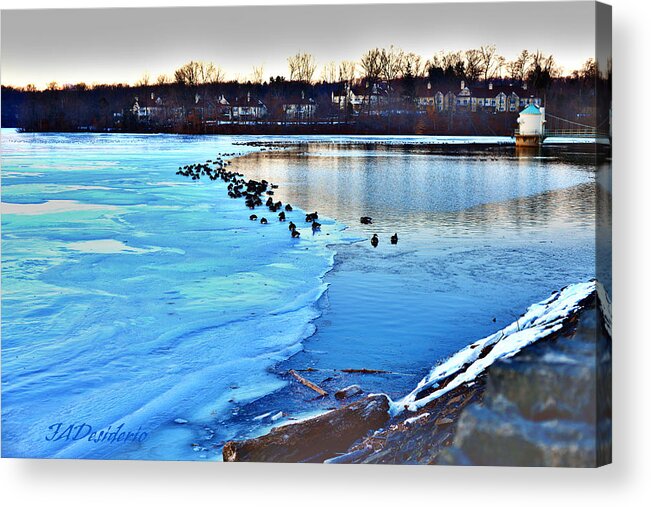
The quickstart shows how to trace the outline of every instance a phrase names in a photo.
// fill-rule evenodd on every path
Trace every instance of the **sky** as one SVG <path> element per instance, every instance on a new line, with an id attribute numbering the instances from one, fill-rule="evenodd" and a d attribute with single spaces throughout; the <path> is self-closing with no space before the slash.
<path id="1" fill-rule="evenodd" d="M 287 75 L 287 58 L 300 50 L 313 54 L 318 64 L 317 78 L 325 64 L 331 61 L 358 60 L 367 49 L 393 45 L 428 58 L 439 51 L 463 50 L 493 43 L 509 61 L 525 48 L 553 54 L 557 63 L 569 74 L 595 53 L 595 19 L 593 2 L 506 2 L 502 3 L 412 4 L 304 6 L 273 6 L 109 9 L 5 10 L 1 12 L 1 80 L 3 85 L 22 86 L 31 83 L 42 89 L 49 83 L 134 83 L 147 73 L 154 81 L 159 74 L 173 75 L 174 69 L 191 60 L 211 61 L 222 68 L 229 79 L 249 79 L 254 66 L 264 65 L 264 76 Z"/>

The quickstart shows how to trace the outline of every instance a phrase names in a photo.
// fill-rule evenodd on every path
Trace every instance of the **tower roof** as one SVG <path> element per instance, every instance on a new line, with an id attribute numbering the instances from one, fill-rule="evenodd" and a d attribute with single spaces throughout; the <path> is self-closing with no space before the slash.
<path id="1" fill-rule="evenodd" d="M 541 115 L 540 109 L 535 105 L 532 103 L 519 113 L 522 115 L 522 114 L 535 115 Z"/>

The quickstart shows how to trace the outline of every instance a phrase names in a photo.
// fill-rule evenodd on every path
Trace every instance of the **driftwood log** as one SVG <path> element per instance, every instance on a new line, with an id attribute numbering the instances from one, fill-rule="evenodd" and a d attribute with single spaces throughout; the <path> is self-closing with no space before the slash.
<path id="1" fill-rule="evenodd" d="M 315 384 L 296 373 L 296 370 L 289 370 L 289 372 L 297 381 L 316 392 L 321 396 L 327 396 L 328 394 L 327 392 Z"/>
<path id="2" fill-rule="evenodd" d="M 367 435 L 369 431 L 382 427 L 388 420 L 389 399 L 383 395 L 371 395 L 362 400 L 314 418 L 272 429 L 269 434 L 249 440 L 227 442 L 223 449 L 223 458 L 225 462 L 243 461 L 262 462 L 321 462 L 347 450 L 355 441 Z"/>

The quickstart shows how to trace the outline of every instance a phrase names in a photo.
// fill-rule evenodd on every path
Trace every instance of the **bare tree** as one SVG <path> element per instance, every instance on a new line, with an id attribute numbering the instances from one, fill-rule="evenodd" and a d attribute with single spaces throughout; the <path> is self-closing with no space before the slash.
<path id="1" fill-rule="evenodd" d="M 506 60 L 504 56 L 500 55 L 497 57 L 496 66 L 496 70 L 495 74 L 499 77 L 502 78 L 503 76 L 503 72 L 505 68 L 506 64 Z"/>
<path id="2" fill-rule="evenodd" d="M 518 68 L 518 64 L 517 60 L 512 60 L 505 63 L 505 67 L 508 75 L 511 79 L 518 79 L 519 73 Z"/>
<path id="3" fill-rule="evenodd" d="M 485 71 L 484 65 L 482 59 L 481 50 L 471 49 L 464 52 L 465 70 L 465 75 L 468 81 L 473 82 L 477 81 Z"/>
<path id="4" fill-rule="evenodd" d="M 337 82 L 338 70 L 336 62 L 331 61 L 324 65 L 321 78 L 323 82 L 328 83 L 333 83 Z"/>
<path id="5" fill-rule="evenodd" d="M 526 76 L 529 70 L 531 63 L 531 56 L 528 50 L 524 49 L 520 54 L 516 60 L 519 72 L 518 79 L 523 80 Z"/>
<path id="6" fill-rule="evenodd" d="M 557 64 L 553 55 L 549 54 L 545 60 L 545 69 L 549 74 L 553 78 L 557 78 L 561 76 L 563 69 L 559 66 Z"/>
<path id="7" fill-rule="evenodd" d="M 440 59 L 440 54 L 435 54 L 424 62 L 424 66 L 426 71 L 430 69 L 431 68 L 442 68 L 441 57 Z"/>
<path id="8" fill-rule="evenodd" d="M 481 46 L 479 50 L 481 63 L 483 67 L 483 74 L 484 82 L 496 76 L 499 67 L 500 57 L 497 53 L 496 46 L 494 45 L 490 45 L 486 46 Z"/>
<path id="9" fill-rule="evenodd" d="M 582 68 L 578 73 L 581 78 L 585 80 L 591 80 L 596 79 L 599 73 L 597 62 L 592 58 L 588 58 L 584 64 Z"/>
<path id="10" fill-rule="evenodd" d="M 441 62 L 444 69 L 450 68 L 454 69 L 458 68 L 463 61 L 463 54 L 459 51 L 454 52 L 444 52 L 440 53 Z"/>
<path id="11" fill-rule="evenodd" d="M 135 86 L 137 87 L 141 87 L 148 86 L 150 82 L 150 78 L 149 74 L 145 72 L 137 82 L 136 80 Z"/>
<path id="12" fill-rule="evenodd" d="M 51 81 L 47 86 L 47 90 L 53 91 L 58 89 L 58 83 L 55 81 Z"/>
<path id="13" fill-rule="evenodd" d="M 531 60 L 532 62 L 528 69 L 526 76 L 527 80 L 531 82 L 534 87 L 540 89 L 547 88 L 550 84 L 552 79 L 559 76 L 561 71 L 557 65 L 552 54 L 546 56 L 539 50 L 531 56 Z"/>
<path id="14" fill-rule="evenodd" d="M 220 66 L 216 66 L 211 62 L 206 63 L 200 62 L 199 65 L 199 76 L 201 84 L 216 84 L 224 81 L 224 71 Z"/>
<path id="15" fill-rule="evenodd" d="M 224 78 L 224 72 L 219 66 L 215 66 L 212 62 L 205 63 L 203 62 L 191 61 L 178 68 L 174 73 L 174 78 L 177 83 L 189 86 L 195 86 L 203 84 L 211 84 L 223 82 Z"/>
<path id="16" fill-rule="evenodd" d="M 311 54 L 299 52 L 295 55 L 288 58 L 288 64 L 290 77 L 290 81 L 312 82 L 313 77 L 316 70 L 316 63 L 314 58 Z"/>
<path id="17" fill-rule="evenodd" d="M 404 67 L 403 71 L 406 73 L 408 70 L 415 77 L 422 77 L 425 73 L 426 65 L 424 60 L 422 60 L 421 56 L 411 52 L 403 55 L 403 61 Z"/>
<path id="18" fill-rule="evenodd" d="M 401 48 L 396 48 L 392 45 L 387 49 L 382 49 L 380 53 L 380 75 L 387 83 L 402 77 L 404 70 L 404 52 Z"/>
<path id="19" fill-rule="evenodd" d="M 529 70 L 530 63 L 531 57 L 528 51 L 525 48 L 515 60 L 510 61 L 506 63 L 506 68 L 509 75 L 511 79 L 518 80 L 524 80 Z"/>
<path id="20" fill-rule="evenodd" d="M 363 77 L 372 82 L 378 81 L 381 75 L 382 69 L 381 50 L 377 47 L 366 52 L 362 57 L 360 63 L 363 73 Z"/>
<path id="21" fill-rule="evenodd" d="M 157 85 L 162 85 L 166 84 L 170 82 L 169 76 L 165 74 L 159 74 L 156 80 Z"/>
<path id="22" fill-rule="evenodd" d="M 194 61 L 190 61 L 179 68 L 175 70 L 174 75 L 175 81 L 179 84 L 190 86 L 195 86 L 199 84 L 199 63 Z"/>
<path id="23" fill-rule="evenodd" d="M 263 82 L 264 78 L 264 65 L 260 65 L 258 66 L 253 66 L 252 77 L 252 82 L 255 84 L 259 84 Z"/>
<path id="24" fill-rule="evenodd" d="M 340 82 L 344 82 L 351 83 L 355 78 L 356 67 L 356 63 L 352 61 L 342 61 L 339 65 L 339 70 L 338 79 Z"/>

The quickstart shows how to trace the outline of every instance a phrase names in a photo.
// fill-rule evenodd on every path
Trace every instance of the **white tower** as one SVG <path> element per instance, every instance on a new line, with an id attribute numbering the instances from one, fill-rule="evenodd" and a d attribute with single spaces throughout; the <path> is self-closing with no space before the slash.
<path id="1" fill-rule="evenodd" d="M 519 130 L 516 136 L 516 146 L 537 146 L 541 144 L 544 136 L 545 116 L 544 108 L 540 108 L 533 104 L 529 104 L 519 115 L 517 121 L 519 125 Z"/>

